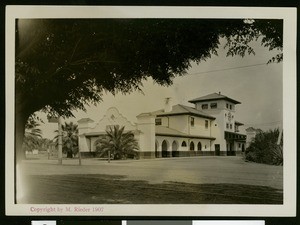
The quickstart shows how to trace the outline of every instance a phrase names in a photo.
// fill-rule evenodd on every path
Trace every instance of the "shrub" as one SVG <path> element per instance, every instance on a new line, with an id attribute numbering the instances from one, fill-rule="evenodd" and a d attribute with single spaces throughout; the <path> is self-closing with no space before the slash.
<path id="1" fill-rule="evenodd" d="M 254 162 L 267 164 L 274 165 L 283 165 L 283 142 L 281 138 L 281 143 L 277 146 L 277 141 L 280 133 L 279 129 L 275 129 L 273 130 L 265 131 L 267 132 L 262 131 L 258 132 L 248 148 L 246 149 L 245 154 L 245 160 Z"/>
<path id="2" fill-rule="evenodd" d="M 112 129 L 110 126 L 109 130 L 106 131 L 106 135 L 99 140 L 96 146 L 96 150 L 99 156 L 101 157 L 105 155 L 108 155 L 108 152 L 110 152 L 112 158 L 117 160 L 120 159 L 134 158 L 138 159 L 138 149 L 139 149 L 137 140 L 134 137 L 133 133 L 131 132 L 124 132 L 124 127 L 119 128 L 118 126 L 114 126 Z"/>

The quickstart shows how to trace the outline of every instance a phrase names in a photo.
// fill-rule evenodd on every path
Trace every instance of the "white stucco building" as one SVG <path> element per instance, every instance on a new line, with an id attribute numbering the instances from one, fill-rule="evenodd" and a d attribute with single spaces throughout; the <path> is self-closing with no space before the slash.
<path id="1" fill-rule="evenodd" d="M 254 139 L 257 133 L 262 132 L 262 130 L 257 128 L 258 129 L 251 127 L 247 127 L 249 128 L 245 129 L 247 137 L 246 140 L 246 145 L 245 145 L 247 149 L 249 147 L 251 143 Z"/>
<path id="2" fill-rule="evenodd" d="M 244 125 L 235 119 L 236 107 L 240 102 L 219 93 L 214 93 L 202 97 L 190 100 L 194 107 L 187 106 L 179 104 L 172 107 L 170 99 L 166 99 L 165 108 L 157 111 L 142 113 L 137 116 L 137 123 L 133 124 L 115 108 L 108 109 L 105 116 L 97 123 L 88 118 L 85 118 L 78 121 L 79 135 L 79 148 L 83 155 L 94 155 L 96 147 L 97 141 L 101 135 L 105 135 L 106 129 L 110 126 L 124 126 L 126 131 L 131 131 L 138 141 L 140 150 L 140 158 L 152 158 L 167 157 L 190 156 L 213 155 L 235 155 L 241 152 L 245 149 L 246 135 L 239 133 L 239 126 Z"/>

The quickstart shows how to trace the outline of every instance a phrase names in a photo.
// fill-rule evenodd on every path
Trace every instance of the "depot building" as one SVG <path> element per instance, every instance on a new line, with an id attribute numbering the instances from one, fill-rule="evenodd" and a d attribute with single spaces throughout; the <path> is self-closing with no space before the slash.
<path id="1" fill-rule="evenodd" d="M 240 132 L 238 128 L 244 124 L 235 120 L 236 114 L 236 107 L 240 102 L 219 93 L 214 93 L 208 95 L 193 99 L 189 101 L 194 107 L 178 104 L 173 106 L 169 98 L 165 99 L 165 105 L 163 109 L 152 112 L 145 112 L 137 115 L 137 123 L 130 122 L 117 108 L 113 107 L 107 110 L 105 116 L 96 123 L 89 118 L 83 118 L 78 121 L 79 137 L 79 149 L 82 155 L 87 157 L 95 155 L 96 147 L 101 136 L 105 135 L 108 128 L 112 126 L 126 127 L 124 130 L 132 132 L 139 145 L 139 158 L 183 157 L 214 155 L 219 156 L 223 155 L 232 156 L 239 154 L 245 150 L 246 136 Z"/>

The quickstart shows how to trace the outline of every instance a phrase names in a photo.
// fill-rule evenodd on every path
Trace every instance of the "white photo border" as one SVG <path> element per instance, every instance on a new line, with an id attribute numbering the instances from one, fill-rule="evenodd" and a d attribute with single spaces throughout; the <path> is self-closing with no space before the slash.
<path id="1" fill-rule="evenodd" d="M 234 216 L 238 217 L 245 216 L 255 217 L 268 216 L 275 217 L 296 216 L 296 119 L 296 47 L 297 21 L 296 8 L 240 7 L 190 7 L 120 6 L 6 6 L 6 27 L 5 34 L 6 56 L 5 54 L 6 66 L 6 80 L 5 84 L 6 88 L 6 133 L 5 148 L 6 154 L 5 159 L 6 177 L 5 175 L 6 201 L 6 215 L 31 216 L 60 216 L 64 215 L 83 216 L 199 216 Z M 284 34 L 283 50 L 284 54 L 283 67 L 283 117 L 284 149 L 289 150 L 284 153 L 283 181 L 284 198 L 283 205 L 255 205 L 233 204 L 228 205 L 216 204 L 172 204 L 162 205 L 146 204 L 114 205 L 104 204 L 100 206 L 105 209 L 101 214 L 98 212 L 93 213 L 67 212 L 60 214 L 56 212 L 48 212 L 38 213 L 31 209 L 34 207 L 44 208 L 55 207 L 74 207 L 78 205 L 46 204 L 48 205 L 14 204 L 14 175 L 15 171 L 14 158 L 14 92 L 15 44 L 15 19 L 18 18 L 191 18 L 225 18 L 283 19 L 284 23 Z M 85 207 L 91 207 L 91 205 L 79 205 Z"/>

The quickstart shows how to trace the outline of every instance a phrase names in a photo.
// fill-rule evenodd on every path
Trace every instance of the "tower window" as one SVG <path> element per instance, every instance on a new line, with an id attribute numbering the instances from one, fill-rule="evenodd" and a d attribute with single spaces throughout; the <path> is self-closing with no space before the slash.
<path id="1" fill-rule="evenodd" d="M 183 141 L 181 145 L 182 147 L 186 147 L 187 145 L 185 141 Z"/>
<path id="2" fill-rule="evenodd" d="M 217 103 L 211 103 L 210 105 L 211 109 L 217 108 Z"/>
<path id="3" fill-rule="evenodd" d="M 193 117 L 189 118 L 191 119 L 190 122 L 191 126 L 194 127 L 195 122 L 195 118 Z"/>
<path id="4" fill-rule="evenodd" d="M 205 128 L 208 129 L 208 120 L 205 120 Z"/>

